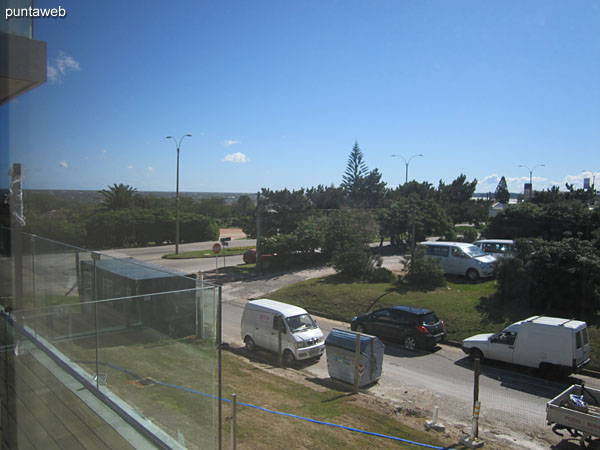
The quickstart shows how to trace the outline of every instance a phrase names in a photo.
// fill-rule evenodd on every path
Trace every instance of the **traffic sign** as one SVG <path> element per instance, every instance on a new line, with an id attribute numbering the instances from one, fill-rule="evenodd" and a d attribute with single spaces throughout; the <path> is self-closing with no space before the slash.
<path id="1" fill-rule="evenodd" d="M 220 244 L 219 243 L 215 243 L 212 248 L 213 253 L 216 255 L 220 253 L 222 248 Z"/>

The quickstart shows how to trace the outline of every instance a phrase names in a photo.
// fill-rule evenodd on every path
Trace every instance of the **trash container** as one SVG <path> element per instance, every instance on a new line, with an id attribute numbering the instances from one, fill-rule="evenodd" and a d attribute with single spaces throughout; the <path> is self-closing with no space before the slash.
<path id="1" fill-rule="evenodd" d="M 333 328 L 325 340 L 325 345 L 327 357 L 328 371 L 330 377 L 347 383 L 354 384 L 354 369 L 356 342 L 359 333 Z M 359 385 L 361 387 L 375 382 L 381 377 L 384 352 L 385 346 L 377 337 L 365 334 L 360 334 Z"/>

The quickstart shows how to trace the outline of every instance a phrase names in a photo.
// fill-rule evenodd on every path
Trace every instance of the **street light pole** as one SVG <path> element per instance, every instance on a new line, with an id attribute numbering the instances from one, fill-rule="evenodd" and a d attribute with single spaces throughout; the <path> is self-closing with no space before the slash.
<path id="1" fill-rule="evenodd" d="M 179 243 L 179 160 L 180 148 L 182 140 L 186 137 L 191 137 L 191 134 L 186 134 L 180 138 L 179 142 L 172 136 L 167 136 L 166 139 L 171 139 L 175 142 L 176 146 L 177 154 L 176 182 L 176 225 L 175 248 L 175 254 L 178 255 Z"/>
<path id="2" fill-rule="evenodd" d="M 536 167 L 543 167 L 546 165 L 544 164 L 539 164 L 530 169 L 528 166 L 524 165 L 520 165 L 517 167 L 524 167 L 528 169 L 530 174 L 530 185 L 532 193 L 533 193 L 532 178 L 532 174 Z"/>
<path id="3" fill-rule="evenodd" d="M 405 176 L 405 185 L 408 181 L 408 170 L 410 162 L 413 158 L 417 157 L 421 157 L 425 156 L 422 154 L 418 154 L 411 156 L 408 160 L 408 161 L 401 155 L 397 155 L 395 154 L 390 156 L 395 157 L 401 157 L 404 162 L 406 167 Z"/>

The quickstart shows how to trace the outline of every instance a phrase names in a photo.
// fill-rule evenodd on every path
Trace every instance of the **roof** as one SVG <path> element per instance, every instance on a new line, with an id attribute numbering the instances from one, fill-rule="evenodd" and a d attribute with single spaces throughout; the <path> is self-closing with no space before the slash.
<path id="1" fill-rule="evenodd" d="M 256 300 L 248 301 L 248 305 L 254 305 L 269 309 L 273 311 L 281 314 L 285 317 L 290 317 L 299 315 L 303 314 L 307 314 L 307 311 L 297 306 L 284 303 L 273 300 L 267 299 L 260 299 Z"/>
<path id="2" fill-rule="evenodd" d="M 187 274 L 181 271 L 167 269 L 133 258 L 118 259 L 112 258 L 107 259 L 101 259 L 96 262 L 96 267 L 103 270 L 125 277 L 136 280 L 180 277 L 185 277 Z M 92 265 L 93 261 L 82 261 L 82 264 L 87 264 Z"/>
<path id="3" fill-rule="evenodd" d="M 561 326 L 567 328 L 578 328 L 582 325 L 586 324 L 585 322 L 572 319 L 542 316 L 533 316 L 523 321 L 524 322 L 532 322 L 537 324 L 541 324 L 553 326 Z"/>
<path id="4" fill-rule="evenodd" d="M 472 247 L 474 245 L 470 243 L 461 242 L 443 241 L 434 241 L 436 242 L 428 241 L 423 241 L 425 242 L 420 242 L 419 245 L 440 245 L 453 246 L 457 247 L 464 248 Z"/>
<path id="5" fill-rule="evenodd" d="M 384 308 L 385 309 L 391 309 L 408 312 L 419 315 L 432 313 L 432 311 L 428 309 L 412 307 L 410 306 L 390 306 L 392 307 Z"/>
<path id="6" fill-rule="evenodd" d="M 510 244 L 514 244 L 514 240 L 506 239 L 485 239 L 481 240 L 478 240 L 474 242 L 474 244 L 479 243 L 491 243 Z"/>

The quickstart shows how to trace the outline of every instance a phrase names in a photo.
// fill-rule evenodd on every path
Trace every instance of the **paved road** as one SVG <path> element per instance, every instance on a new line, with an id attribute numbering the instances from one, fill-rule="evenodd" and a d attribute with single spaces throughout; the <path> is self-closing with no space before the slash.
<path id="1" fill-rule="evenodd" d="M 166 254 L 175 252 L 175 245 L 160 246 L 102 251 L 102 253 L 116 257 L 132 257 L 147 262 L 167 268 L 180 270 L 190 274 L 211 271 L 225 266 L 232 266 L 243 264 L 242 255 L 227 256 L 227 250 L 219 254 L 218 258 L 199 258 L 175 260 L 173 259 L 163 259 L 162 256 Z M 180 244 L 179 249 L 180 253 L 202 250 L 207 250 L 212 248 L 214 241 L 207 242 L 184 244 Z M 229 242 L 229 248 L 248 246 L 254 246 L 257 242 L 253 239 L 238 239 Z"/>
<path id="2" fill-rule="evenodd" d="M 373 395 L 391 400 L 400 408 L 407 410 L 433 411 L 434 404 L 440 407 L 440 420 L 452 426 L 462 428 L 467 432 L 470 428 L 473 388 L 473 365 L 458 348 L 442 345 L 435 352 L 419 353 L 408 352 L 392 343 L 386 343 L 386 351 L 384 359 L 383 375 L 379 382 L 367 390 Z M 545 422 L 545 403 L 578 379 L 582 379 L 590 386 L 600 388 L 599 381 L 585 377 L 573 378 L 565 383 L 554 383 L 531 376 L 526 372 L 500 365 L 483 365 L 480 381 L 480 399 L 482 403 L 482 413 L 480 423 L 481 436 L 492 436 L 504 439 L 508 448 L 540 449 L 549 447 L 550 443 L 558 443 L 561 439 L 552 434 Z M 235 347 L 241 347 L 240 325 L 242 310 L 248 299 L 261 297 L 283 286 L 309 278 L 332 273 L 331 269 L 325 268 L 235 282 L 223 285 L 223 340 Z M 317 363 L 298 367 L 311 378 L 322 382 L 329 379 L 326 356 Z M 157 252 L 146 252 L 142 249 L 139 255 L 156 264 L 187 270 L 189 261 L 154 259 Z M 317 322 L 326 336 L 333 327 L 348 328 L 348 324 L 317 317 Z M 384 265 L 397 269 L 403 265 L 400 257 L 384 257 Z M 275 361 L 274 355 L 262 354 L 266 358 Z M 228 258 L 230 264 L 235 264 L 234 258 Z M 132 256 L 137 253 L 126 250 Z"/>

